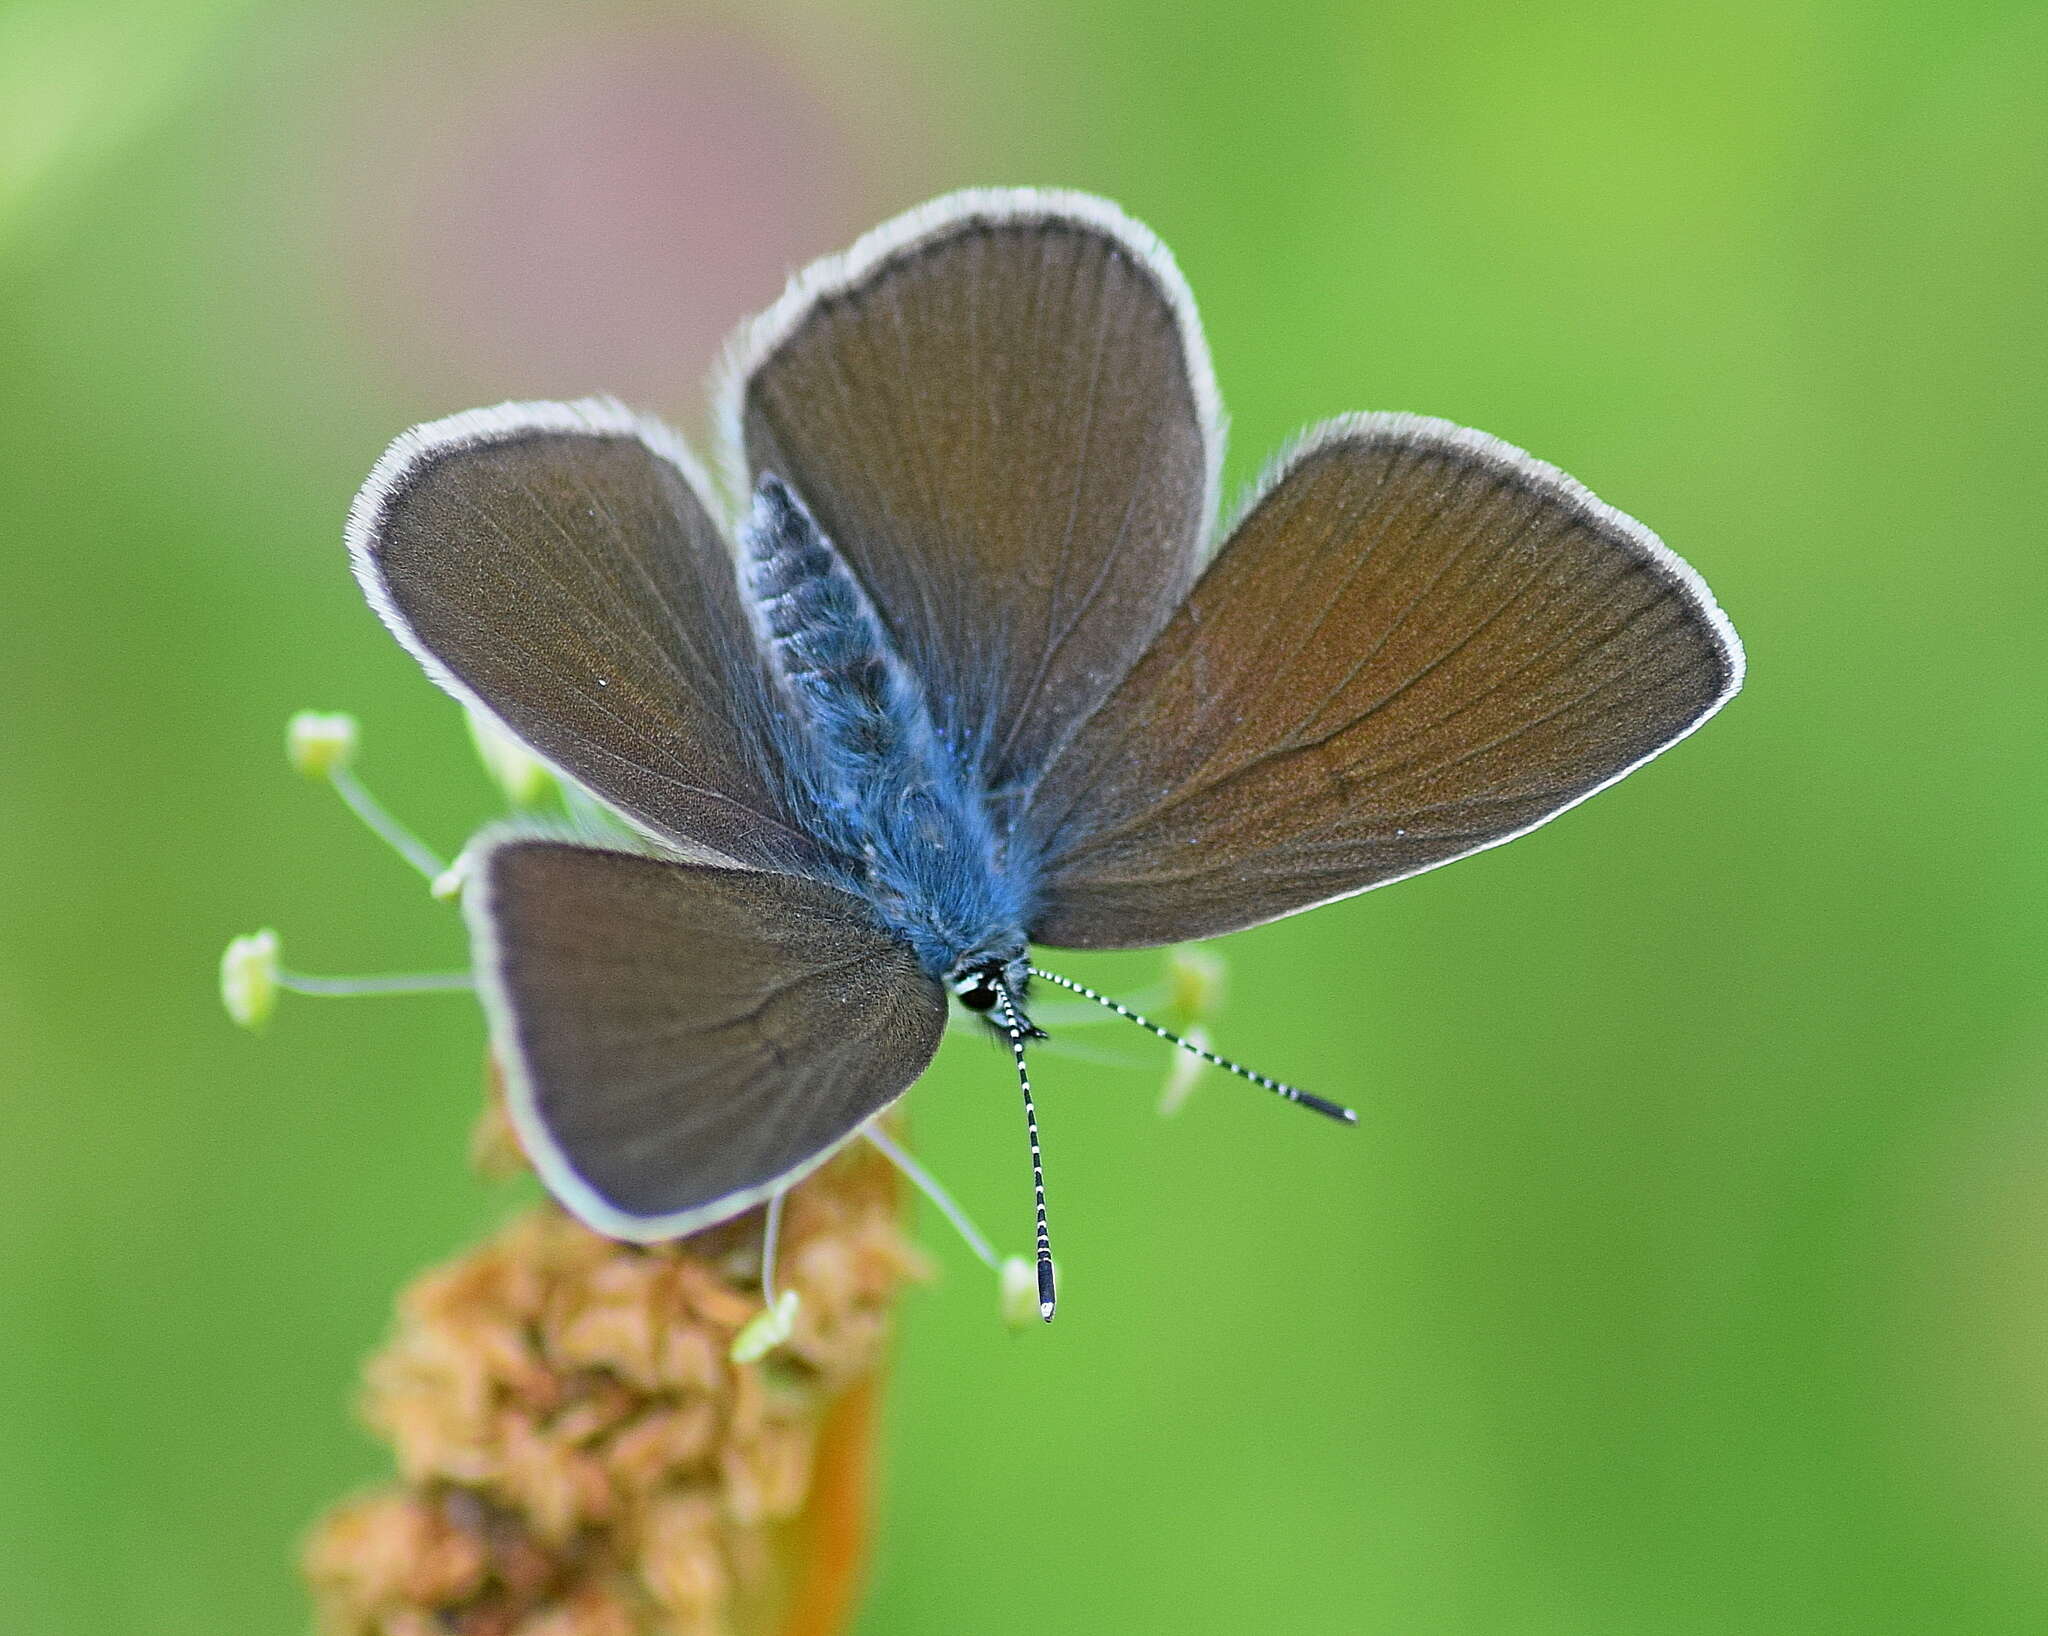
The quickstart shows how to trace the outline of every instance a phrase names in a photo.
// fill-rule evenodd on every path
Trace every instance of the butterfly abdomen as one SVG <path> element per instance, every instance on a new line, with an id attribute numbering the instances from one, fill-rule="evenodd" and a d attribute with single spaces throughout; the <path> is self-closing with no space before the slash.
<path id="1" fill-rule="evenodd" d="M 776 477 L 764 476 L 742 536 L 745 576 L 766 653 L 815 746 L 814 771 L 841 797 L 910 754 L 921 724 L 915 687 L 891 652 L 879 620 L 867 596 L 792 490 Z"/>
<path id="2" fill-rule="evenodd" d="M 741 537 L 741 571 L 765 656 L 785 695 L 798 733 L 788 757 L 795 798 L 829 847 L 847 861 L 853 885 L 909 939 L 935 975 L 971 949 L 1020 940 L 1017 899 L 998 866 L 996 837 L 973 775 L 942 743 L 917 680 L 901 662 L 867 593 L 795 492 L 770 473 L 761 477 Z"/>

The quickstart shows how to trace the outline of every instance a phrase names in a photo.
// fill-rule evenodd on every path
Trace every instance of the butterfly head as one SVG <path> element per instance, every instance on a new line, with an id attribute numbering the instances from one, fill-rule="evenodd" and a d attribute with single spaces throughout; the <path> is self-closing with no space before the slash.
<path id="1" fill-rule="evenodd" d="M 1015 1018 L 1025 1038 L 1046 1038 L 1044 1032 L 1031 1024 L 1022 1007 L 1031 969 L 1022 954 L 1009 959 L 973 955 L 954 966 L 945 980 L 959 1003 L 970 1012 L 989 1017 L 992 1023 L 1007 1030 L 1008 1019 Z"/>

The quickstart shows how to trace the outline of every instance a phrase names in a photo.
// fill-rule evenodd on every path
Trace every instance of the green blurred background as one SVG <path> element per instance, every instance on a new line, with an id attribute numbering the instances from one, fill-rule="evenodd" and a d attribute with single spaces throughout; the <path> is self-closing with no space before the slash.
<path id="1" fill-rule="evenodd" d="M 1557 1636 L 2048 1630 L 2048 1067 L 2041 450 L 2048 433 L 2048 14 L 2037 4 L 1534 5 L 888 0 L 677 6 L 6 0 L 0 33 L 0 1631 L 27 1636 L 300 1629 L 294 1539 L 325 1503 L 387 1469 L 348 1404 L 398 1284 L 505 1208 L 464 1166 L 482 1036 L 468 1001 L 291 1002 L 260 1040 L 221 1017 L 212 967 L 229 934 L 275 923 L 293 963 L 316 972 L 440 967 L 462 957 L 456 918 L 281 758 L 281 722 L 305 705 L 360 713 L 366 778 L 446 850 L 491 809 L 454 712 L 361 606 L 338 545 L 344 507 L 386 439 L 410 422 L 498 398 L 611 389 L 693 426 L 718 337 L 798 263 L 926 195 L 973 181 L 1055 182 L 1114 195 L 1173 245 L 1201 301 L 1233 423 L 1234 479 L 1307 419 L 1359 407 L 1440 413 L 1520 442 L 1647 520 L 1705 572 L 1750 645 L 1750 690 L 1692 743 L 1538 836 L 1393 889 L 1234 939 L 1224 1048 L 1364 1109 L 1351 1136 L 1215 1080 L 1165 1123 L 1145 1072 L 1046 1059 L 1042 1107 L 1065 1277 L 1055 1329 L 1005 1334 L 980 1270 L 928 1223 L 944 1277 L 910 1299 L 891 1402 L 885 1522 L 864 1632 L 1328 1632 Z M 953 1049 L 913 1102 L 924 1154 L 1011 1248 L 1029 1234 L 1013 1089 L 985 1051 Z M 1138 957 L 1066 964 L 1130 989 L 1156 969 Z"/>

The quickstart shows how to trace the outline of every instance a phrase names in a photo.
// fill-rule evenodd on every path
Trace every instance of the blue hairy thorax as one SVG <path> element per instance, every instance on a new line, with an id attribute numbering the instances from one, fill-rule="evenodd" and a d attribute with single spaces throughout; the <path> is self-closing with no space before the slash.
<path id="1" fill-rule="evenodd" d="M 851 890 L 870 901 L 882 923 L 903 937 L 930 976 L 951 981 L 969 969 L 999 963 L 1019 994 L 1025 982 L 1024 887 L 1014 878 L 970 755 L 941 736 L 919 682 L 899 658 L 867 593 L 794 491 L 778 477 L 764 474 L 740 532 L 741 578 L 765 657 L 787 704 L 792 729 L 781 756 L 791 799 Z"/>

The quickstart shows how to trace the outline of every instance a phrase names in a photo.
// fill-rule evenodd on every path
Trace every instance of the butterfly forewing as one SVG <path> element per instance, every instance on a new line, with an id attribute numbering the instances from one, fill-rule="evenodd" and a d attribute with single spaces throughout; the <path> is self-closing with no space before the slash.
<path id="1" fill-rule="evenodd" d="M 358 503 L 349 528 L 358 574 L 386 621 L 446 687 L 487 710 L 548 759 L 647 828 L 688 850 L 752 864 L 802 868 L 813 855 L 778 795 L 768 691 L 739 600 L 731 558 L 672 439 L 657 426 L 606 403 L 506 405 L 417 429 L 392 446 Z"/>
<path id="2" fill-rule="evenodd" d="M 1065 194 L 969 193 L 926 207 L 808 273 L 742 337 L 724 412 L 747 476 L 769 470 L 790 481 L 867 585 L 944 730 L 974 758 L 986 787 L 999 791 L 1028 777 L 1129 668 L 1194 578 L 1210 506 L 1220 433 L 1205 349 L 1184 286 L 1158 241 L 1103 202 Z"/>
<path id="3" fill-rule="evenodd" d="M 776 872 L 711 868 L 533 838 L 511 838 L 489 848 L 467 899 L 485 999 L 515 1121 L 538 1168 L 555 1193 L 591 1225 L 616 1236 L 648 1241 L 678 1235 L 737 1213 L 809 1169 L 909 1086 L 933 1056 L 945 1022 L 945 995 L 854 896 L 817 882 Z"/>
<path id="4" fill-rule="evenodd" d="M 1648 533 L 1551 468 L 1483 435 L 1410 416 L 1342 421 L 1310 439 L 1255 505 L 1142 661 L 1068 745 L 1035 792 L 1024 824 L 1048 862 L 1033 939 L 1056 945 L 1123 948 L 1217 935 L 1397 879 L 1523 833 L 1603 787 L 1696 726 L 1735 690 L 1742 660 L 1732 632 L 1697 577 Z"/>

